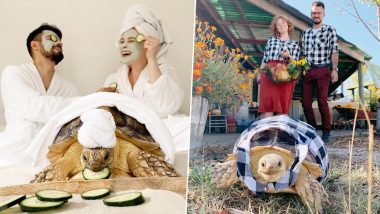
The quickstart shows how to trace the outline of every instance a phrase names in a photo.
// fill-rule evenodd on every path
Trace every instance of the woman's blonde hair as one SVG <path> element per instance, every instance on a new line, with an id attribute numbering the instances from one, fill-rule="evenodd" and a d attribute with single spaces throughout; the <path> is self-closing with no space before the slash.
<path id="1" fill-rule="evenodd" d="M 280 37 L 280 33 L 277 31 L 276 24 L 278 21 L 278 20 L 282 19 L 287 22 L 288 28 L 288 33 L 290 37 L 294 29 L 294 25 L 293 24 L 289 19 L 289 18 L 283 15 L 278 15 L 274 17 L 271 23 L 270 27 L 272 31 L 273 36 L 278 37 Z"/>

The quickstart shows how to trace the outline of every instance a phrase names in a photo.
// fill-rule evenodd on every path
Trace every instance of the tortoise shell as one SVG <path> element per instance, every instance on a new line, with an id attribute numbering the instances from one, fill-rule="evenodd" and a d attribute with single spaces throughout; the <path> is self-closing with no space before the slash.
<path id="1" fill-rule="evenodd" d="M 259 132 L 252 137 L 250 141 L 251 141 L 251 148 L 253 148 L 259 146 L 270 146 L 277 147 L 290 151 L 295 157 L 296 151 L 296 140 L 293 136 L 286 132 L 280 129 L 273 128 L 269 128 L 269 129 Z M 311 153 L 309 150 L 308 153 L 305 159 L 305 161 L 307 161 L 311 163 L 317 163 L 317 162 L 315 158 Z"/>
<path id="2" fill-rule="evenodd" d="M 158 143 L 155 142 L 155 141 L 146 128 L 144 124 L 139 123 L 136 119 L 121 112 L 115 107 L 99 107 L 111 113 L 115 121 L 116 127 L 115 133 L 117 137 L 120 137 L 137 146 L 142 150 L 161 157 L 165 156 Z M 77 141 L 77 135 L 79 129 L 83 124 L 79 117 L 78 117 L 63 125 L 56 137 L 52 145 L 49 146 L 49 151 L 47 155 L 50 162 L 54 162 L 66 152 L 69 147 Z"/>
<path id="3" fill-rule="evenodd" d="M 139 123 L 136 119 L 121 112 L 115 107 L 99 107 L 111 113 L 115 121 L 116 129 L 125 135 L 141 141 L 145 141 L 155 143 L 154 139 L 152 137 L 149 132 L 146 128 L 144 124 Z M 79 116 L 67 123 L 61 128 L 56 137 L 53 144 L 58 144 L 66 141 L 71 138 L 77 136 L 79 129 L 83 124 Z"/>

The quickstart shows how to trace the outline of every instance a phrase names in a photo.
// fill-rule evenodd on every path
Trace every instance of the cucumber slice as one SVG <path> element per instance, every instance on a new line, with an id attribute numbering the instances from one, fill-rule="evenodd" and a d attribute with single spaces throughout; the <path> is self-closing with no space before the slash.
<path id="1" fill-rule="evenodd" d="M 134 206 L 142 204 L 145 201 L 143 197 L 141 192 L 129 192 L 131 193 L 126 193 L 114 196 L 103 200 L 103 203 L 109 206 L 115 206 L 119 207 L 130 206 Z"/>
<path id="2" fill-rule="evenodd" d="M 41 201 L 35 196 L 25 199 L 19 203 L 19 205 L 22 211 L 27 212 L 32 212 L 45 211 L 50 209 L 59 207 L 66 203 L 66 201 L 52 202 Z"/>
<path id="3" fill-rule="evenodd" d="M 94 172 L 89 169 L 85 168 L 82 172 L 84 179 L 89 180 L 93 180 L 106 179 L 110 177 L 111 173 L 110 174 L 110 169 L 107 167 L 102 170 L 98 172 Z"/>
<path id="4" fill-rule="evenodd" d="M 144 35 L 142 34 L 138 34 L 136 37 L 136 42 L 141 43 L 143 41 L 144 37 Z"/>
<path id="5" fill-rule="evenodd" d="M 19 203 L 27 197 L 25 195 L 21 195 L 23 196 L 20 196 L 13 198 L 0 202 L 0 211 L 2 211 L 11 207 L 17 204 L 18 203 Z"/>
<path id="6" fill-rule="evenodd" d="M 113 82 L 109 84 L 110 89 L 111 88 L 115 88 L 116 89 L 118 85 L 116 82 Z"/>
<path id="7" fill-rule="evenodd" d="M 109 195 L 110 193 L 110 189 L 104 188 L 102 189 L 97 189 L 88 191 L 81 194 L 81 197 L 86 200 L 93 200 L 100 199 L 104 197 Z"/>
<path id="8" fill-rule="evenodd" d="M 53 202 L 65 201 L 71 198 L 72 198 L 72 194 L 68 192 L 59 190 L 41 190 L 36 193 L 36 197 L 40 200 L 42 201 Z"/>

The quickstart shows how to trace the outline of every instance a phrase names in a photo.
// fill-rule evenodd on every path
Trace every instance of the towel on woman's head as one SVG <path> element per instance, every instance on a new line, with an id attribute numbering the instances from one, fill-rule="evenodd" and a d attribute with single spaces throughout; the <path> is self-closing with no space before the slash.
<path id="1" fill-rule="evenodd" d="M 165 60 L 164 58 L 168 50 L 168 46 L 173 43 L 172 38 L 168 30 L 166 25 L 161 21 L 159 17 L 152 12 L 152 10 L 145 6 L 140 4 L 135 4 L 128 9 L 123 19 L 119 35 L 116 42 L 116 46 L 118 46 L 118 42 L 122 34 L 128 30 L 135 28 L 138 32 L 143 34 L 145 36 L 152 36 L 157 38 L 161 42 L 161 47 L 157 54 L 158 63 L 162 62 Z"/>
<path id="2" fill-rule="evenodd" d="M 102 109 L 92 109 L 84 112 L 80 117 L 80 118 L 83 123 L 81 127 L 78 131 L 78 139 L 79 143 L 85 147 L 92 148 L 102 147 L 105 148 L 113 148 L 116 143 L 116 138 L 115 134 L 116 126 L 113 117 L 111 113 Z"/>

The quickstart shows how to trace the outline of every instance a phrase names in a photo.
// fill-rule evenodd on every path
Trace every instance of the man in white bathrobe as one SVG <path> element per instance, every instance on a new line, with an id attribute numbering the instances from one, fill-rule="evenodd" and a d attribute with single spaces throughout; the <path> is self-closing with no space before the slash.
<path id="1" fill-rule="evenodd" d="M 134 97 L 141 101 L 148 106 L 161 117 L 166 117 L 175 113 L 179 110 L 183 103 L 184 96 L 183 89 L 178 82 L 175 68 L 168 63 L 165 58 L 168 50 L 168 46 L 172 43 L 172 39 L 164 23 L 148 8 L 142 5 L 136 4 L 128 9 L 122 23 L 120 33 L 117 39 L 117 46 L 120 52 L 121 61 L 122 65 L 117 72 L 108 76 L 101 91 L 112 91 L 115 89 L 109 88 L 110 83 L 115 82 L 118 84 L 117 89 L 119 93 Z"/>
<path id="2" fill-rule="evenodd" d="M 63 59 L 62 46 L 62 32 L 56 27 L 48 24 L 44 24 L 29 34 L 26 45 L 33 62 L 27 64 L 7 66 L 2 72 L 1 85 L 1 93 L 5 111 L 6 126 L 4 131 L 0 136 L 0 166 L 4 166 L 18 164 L 28 160 L 27 154 L 23 152 L 46 122 L 55 114 L 71 103 L 79 94 L 77 88 L 70 82 L 62 78 L 55 70 L 55 66 Z"/>

